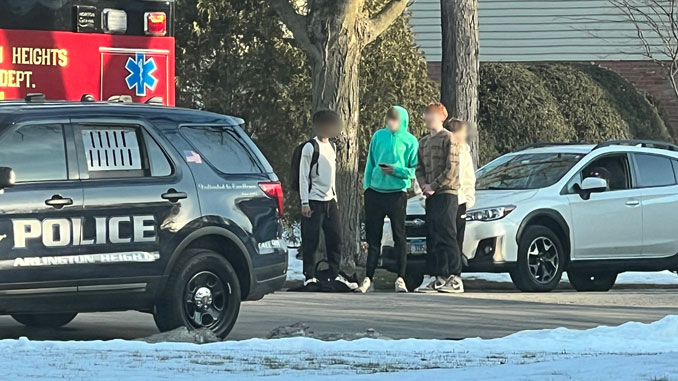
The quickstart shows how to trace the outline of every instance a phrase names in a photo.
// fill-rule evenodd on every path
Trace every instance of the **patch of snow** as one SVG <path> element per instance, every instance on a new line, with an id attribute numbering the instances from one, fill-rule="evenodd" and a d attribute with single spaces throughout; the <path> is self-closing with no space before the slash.
<path id="1" fill-rule="evenodd" d="M 288 247 L 288 267 L 287 280 L 304 280 L 305 278 L 303 274 L 303 264 L 302 260 L 295 258 L 298 252 L 298 248 Z"/>
<path id="2" fill-rule="evenodd" d="M 678 285 L 678 276 L 676 273 L 669 271 L 663 271 L 659 272 L 626 272 L 618 275 L 616 284 L 644 284 L 667 285 Z M 466 279 L 471 279 L 484 280 L 490 282 L 511 283 L 510 275 L 507 273 L 469 273 L 462 276 Z M 561 282 L 568 282 L 567 273 L 564 273 Z"/>
<path id="3" fill-rule="evenodd" d="M 424 340 L 390 340 L 368 339 L 326 342 L 308 338 L 291 338 L 270 340 L 258 339 L 200 345 L 181 343 L 150 344 L 136 341 L 82 342 L 33 342 L 26 339 L 0 341 L 0 362 L 4 379 L 38 379 L 157 380 L 162 379 L 183 380 L 194 379 L 198 376 L 203 380 L 221 379 L 238 380 L 266 379 L 285 380 L 308 379 L 387 380 L 396 379 L 418 381 L 425 376 L 445 376 L 457 379 L 532 379 L 580 379 L 595 374 L 596 380 L 653 379 L 678 374 L 678 316 L 670 316 L 651 324 L 629 323 L 616 327 L 599 327 L 583 331 L 561 328 L 549 330 L 524 331 L 503 338 L 488 340 L 475 338 L 458 341 Z"/>

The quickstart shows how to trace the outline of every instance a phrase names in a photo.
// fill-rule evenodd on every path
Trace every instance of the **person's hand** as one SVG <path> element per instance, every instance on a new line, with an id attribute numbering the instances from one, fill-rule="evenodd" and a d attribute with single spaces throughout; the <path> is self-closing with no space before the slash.
<path id="1" fill-rule="evenodd" d="M 395 169 L 393 165 L 380 165 L 380 167 L 383 173 L 388 175 L 392 175 L 394 173 Z"/>
<path id="2" fill-rule="evenodd" d="M 312 214 L 312 211 L 309 205 L 302 205 L 301 213 L 303 217 L 308 218 L 310 218 Z"/>
<path id="3" fill-rule="evenodd" d="M 433 195 L 435 193 L 430 184 L 425 184 L 422 188 L 422 193 L 425 195 L 423 196 L 429 197 Z"/>

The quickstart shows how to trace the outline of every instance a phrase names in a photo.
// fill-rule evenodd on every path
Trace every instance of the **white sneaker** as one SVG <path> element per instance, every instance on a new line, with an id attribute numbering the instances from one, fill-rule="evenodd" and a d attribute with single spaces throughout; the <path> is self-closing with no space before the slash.
<path id="1" fill-rule="evenodd" d="M 414 289 L 414 292 L 427 292 L 425 291 L 428 285 L 434 280 L 435 280 L 435 277 L 428 275 L 424 275 L 423 281 L 422 282 L 419 286 Z"/>
<path id="2" fill-rule="evenodd" d="M 305 286 L 309 285 L 310 284 L 314 284 L 319 282 L 317 278 L 313 278 L 305 280 L 304 285 Z"/>
<path id="3" fill-rule="evenodd" d="M 359 285 L 355 282 L 350 282 L 340 274 L 335 278 L 335 280 L 344 284 L 352 291 L 354 291 L 359 288 Z"/>
<path id="4" fill-rule="evenodd" d="M 395 282 L 395 292 L 398 293 L 406 293 L 408 292 L 406 284 L 403 278 L 402 277 L 398 277 Z"/>
<path id="5" fill-rule="evenodd" d="M 354 291 L 357 292 L 365 293 L 374 291 L 374 287 L 371 280 L 367 277 L 363 280 L 363 281 L 359 288 L 358 288 Z"/>
<path id="6" fill-rule="evenodd" d="M 439 288 L 438 291 L 442 293 L 464 293 L 464 288 L 463 283 L 461 277 L 456 275 L 451 275 L 448 279 L 444 286 Z"/>
<path id="7" fill-rule="evenodd" d="M 439 289 L 445 286 L 447 279 L 439 276 L 430 276 L 427 282 L 423 282 L 422 285 L 415 289 L 415 292 L 422 293 L 434 293 L 439 291 Z"/>

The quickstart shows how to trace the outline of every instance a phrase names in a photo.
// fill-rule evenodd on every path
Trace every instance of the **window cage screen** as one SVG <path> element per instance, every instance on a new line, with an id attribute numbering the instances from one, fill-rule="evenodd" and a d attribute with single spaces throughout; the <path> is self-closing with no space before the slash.
<path id="1" fill-rule="evenodd" d="M 109 171 L 132 170 L 142 170 L 142 165 L 139 144 L 136 131 L 130 128 L 126 129 L 122 128 L 110 129 L 106 128 L 82 129 L 82 134 L 89 171 Z"/>

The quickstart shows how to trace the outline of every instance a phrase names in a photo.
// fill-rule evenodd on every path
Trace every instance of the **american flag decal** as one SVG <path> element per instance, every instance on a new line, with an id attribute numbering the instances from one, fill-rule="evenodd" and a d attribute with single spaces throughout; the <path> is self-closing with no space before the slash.
<path id="1" fill-rule="evenodd" d="M 197 152 L 193 151 L 184 151 L 187 163 L 188 162 L 189 163 L 202 164 L 202 159 L 200 155 Z"/>

